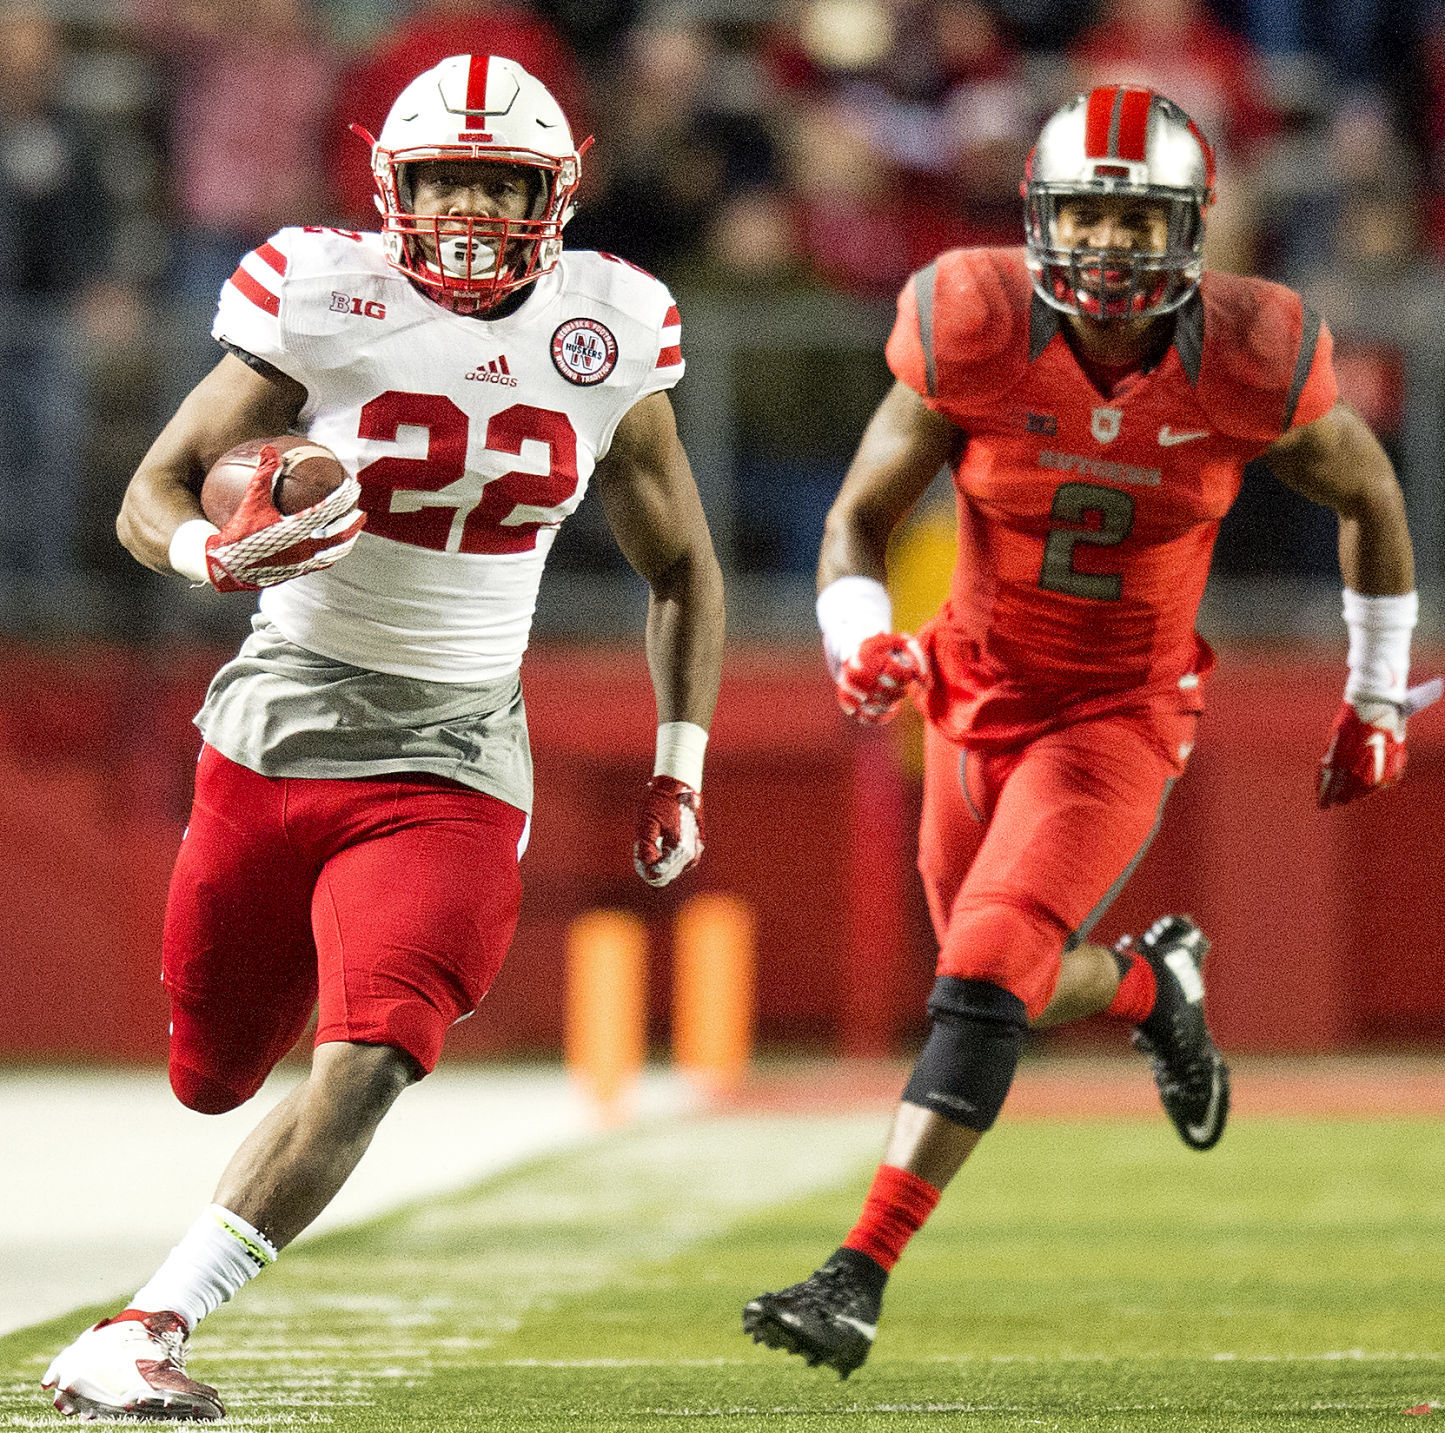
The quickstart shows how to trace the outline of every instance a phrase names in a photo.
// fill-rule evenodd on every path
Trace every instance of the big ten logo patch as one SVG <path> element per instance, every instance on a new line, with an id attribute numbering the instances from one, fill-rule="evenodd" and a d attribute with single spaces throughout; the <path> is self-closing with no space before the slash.
<path id="1" fill-rule="evenodd" d="M 571 383 L 587 386 L 601 382 L 612 372 L 617 362 L 618 349 L 614 334 L 603 324 L 593 319 L 575 318 L 559 326 L 552 338 L 551 353 L 554 364 L 560 374 Z"/>
<path id="2" fill-rule="evenodd" d="M 332 290 L 330 298 L 330 310 L 373 319 L 386 319 L 386 307 L 384 303 L 372 300 L 368 301 Z"/>

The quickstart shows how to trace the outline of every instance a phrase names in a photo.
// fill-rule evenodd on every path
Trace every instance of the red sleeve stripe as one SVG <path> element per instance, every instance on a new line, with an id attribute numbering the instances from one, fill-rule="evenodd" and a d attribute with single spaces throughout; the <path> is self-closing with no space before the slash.
<path id="1" fill-rule="evenodd" d="M 1124 91 L 1119 111 L 1116 147 L 1113 151 L 1114 156 L 1132 162 L 1143 162 L 1146 158 L 1146 143 L 1148 120 L 1153 98 L 1152 92 L 1147 90 L 1131 89 Z"/>
<path id="2" fill-rule="evenodd" d="M 1087 104 L 1086 113 L 1085 153 L 1087 158 L 1094 159 L 1112 157 L 1109 144 L 1111 122 L 1118 93 L 1118 86 L 1096 87 L 1090 94 Z"/>
<path id="3" fill-rule="evenodd" d="M 229 281 L 242 295 L 255 305 L 274 317 L 279 317 L 279 298 L 270 292 L 243 268 L 238 268 Z"/>
<path id="4" fill-rule="evenodd" d="M 613 254 L 603 251 L 597 251 L 599 257 L 646 275 L 651 278 L 649 271 L 630 261 Z"/>
<path id="5" fill-rule="evenodd" d="M 674 304 L 668 310 L 665 316 L 663 326 L 680 325 L 680 314 L 677 306 Z"/>
<path id="6" fill-rule="evenodd" d="M 656 367 L 663 368 L 676 365 L 682 363 L 682 356 L 680 344 L 662 349 L 659 353 Z"/>
<path id="7" fill-rule="evenodd" d="M 287 271 L 287 261 L 286 256 L 268 241 L 255 250 L 256 254 L 279 275 L 284 276 Z"/>

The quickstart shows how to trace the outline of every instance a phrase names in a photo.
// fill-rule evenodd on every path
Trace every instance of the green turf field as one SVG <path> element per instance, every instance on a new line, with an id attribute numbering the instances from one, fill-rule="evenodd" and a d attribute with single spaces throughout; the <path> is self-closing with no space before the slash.
<path id="1" fill-rule="evenodd" d="M 633 1130 L 579 1153 L 526 1167 L 471 1190 L 293 1250 L 232 1306 L 205 1322 L 193 1342 L 192 1371 L 222 1388 L 235 1432 L 313 1426 L 381 1433 L 465 1430 L 673 1430 L 689 1422 L 708 1430 L 1178 1430 L 1429 1429 L 1404 1409 L 1445 1398 L 1445 1198 L 1439 1122 L 1240 1121 L 1210 1155 L 1186 1152 L 1164 1121 L 1002 1124 L 985 1143 L 894 1276 L 873 1358 L 847 1382 L 743 1338 L 738 1313 L 749 1295 L 799 1278 L 833 1247 L 857 1210 L 884 1128 L 873 1118 L 756 1117 Z M 0 1339 L 0 1430 L 63 1426 L 35 1389 L 47 1359 L 81 1321 L 78 1317 Z"/>

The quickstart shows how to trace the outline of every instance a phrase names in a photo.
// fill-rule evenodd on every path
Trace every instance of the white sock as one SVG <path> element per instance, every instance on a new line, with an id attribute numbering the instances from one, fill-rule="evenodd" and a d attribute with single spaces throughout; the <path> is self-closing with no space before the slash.
<path id="1" fill-rule="evenodd" d="M 218 1204 L 211 1204 L 185 1234 L 147 1284 L 142 1287 L 126 1306 L 147 1312 L 170 1311 L 182 1316 L 190 1329 L 227 1300 L 277 1258 L 279 1252 L 259 1230 Z"/>

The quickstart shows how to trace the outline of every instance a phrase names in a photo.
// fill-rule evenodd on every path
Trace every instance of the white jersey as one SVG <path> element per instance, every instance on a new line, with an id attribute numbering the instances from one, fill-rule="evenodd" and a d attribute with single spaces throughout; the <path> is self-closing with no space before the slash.
<path id="1" fill-rule="evenodd" d="M 542 569 L 560 523 L 580 504 L 595 465 L 606 453 L 619 420 L 643 396 L 675 385 L 684 372 L 677 307 L 663 283 L 626 262 L 593 252 L 565 252 L 558 267 L 538 280 L 519 310 L 495 321 L 457 315 L 426 298 L 385 261 L 379 234 L 288 227 L 249 255 L 223 288 L 213 335 L 296 379 L 309 393 L 296 430 L 328 447 L 360 481 L 367 524 L 351 553 L 330 568 L 264 590 L 260 610 L 289 641 L 334 660 L 384 673 L 440 682 L 487 682 L 517 670 L 527 645 Z"/>

